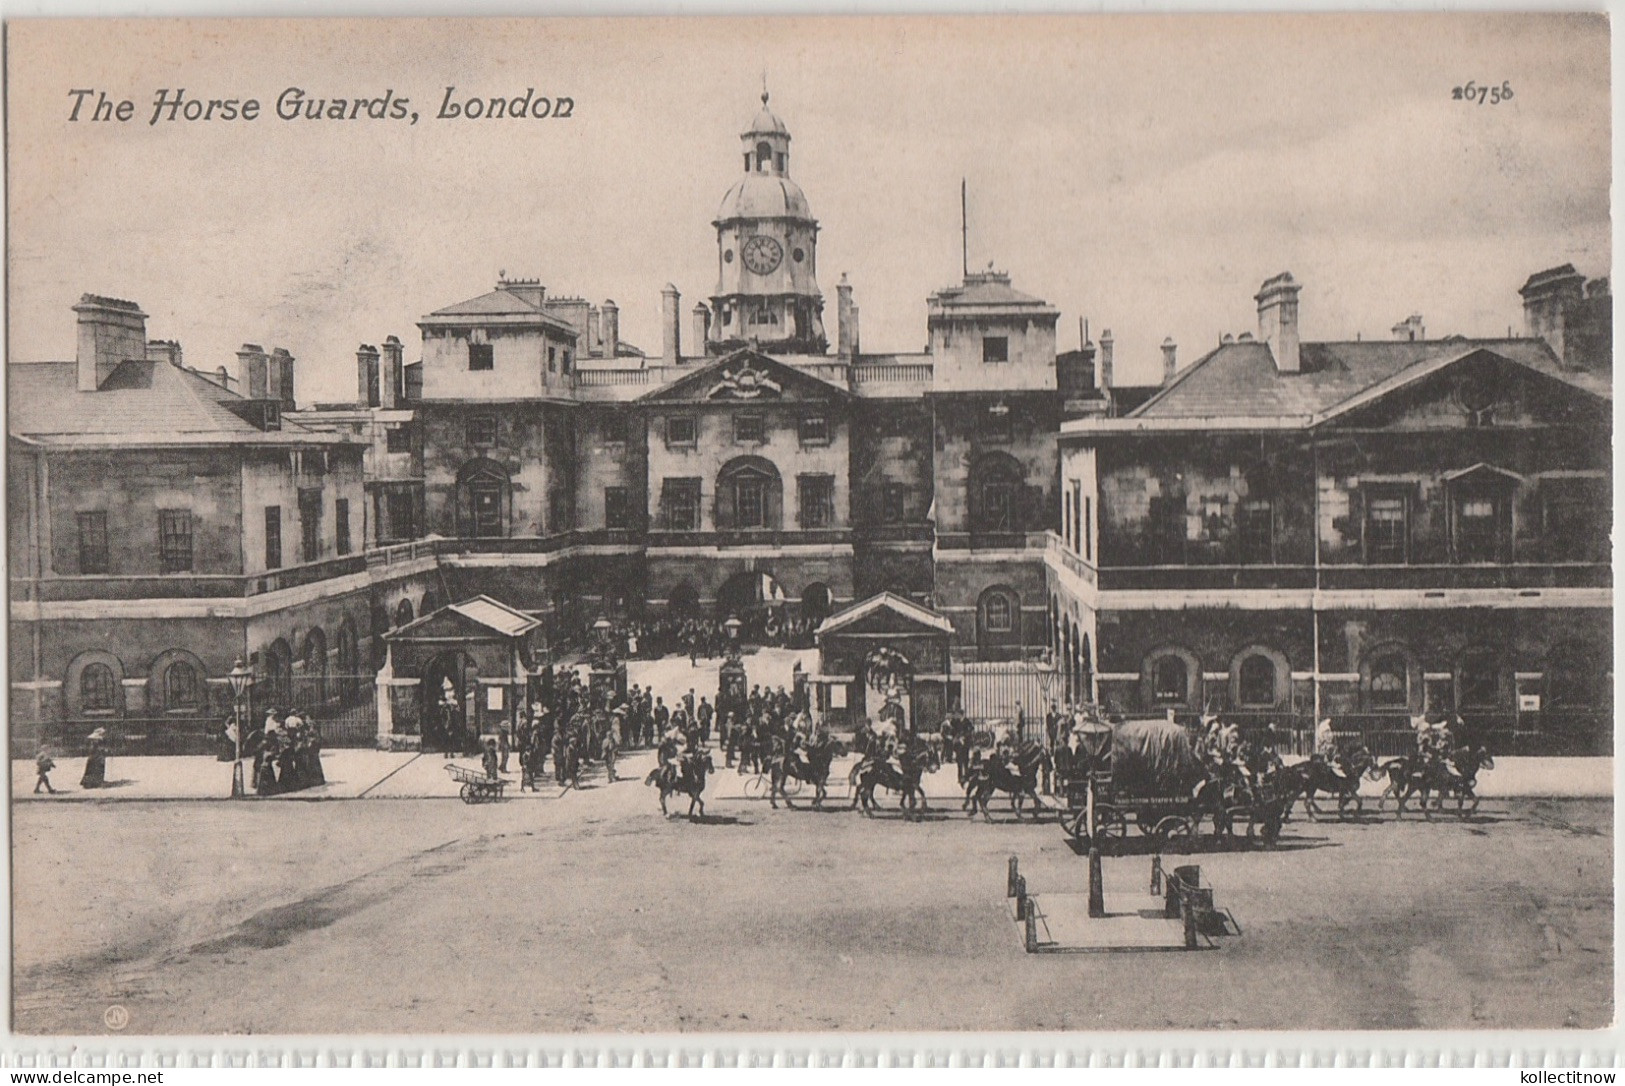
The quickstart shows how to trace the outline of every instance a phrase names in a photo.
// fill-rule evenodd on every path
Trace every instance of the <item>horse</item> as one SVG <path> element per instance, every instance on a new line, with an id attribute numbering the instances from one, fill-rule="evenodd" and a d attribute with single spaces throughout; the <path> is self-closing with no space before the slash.
<path id="1" fill-rule="evenodd" d="M 1047 764 L 1053 772 L 1053 762 L 1048 751 L 1037 743 L 1026 743 L 1010 760 L 994 758 L 981 763 L 977 773 L 967 781 L 966 790 L 970 808 L 968 816 L 973 818 L 978 809 L 989 821 L 988 801 L 996 790 L 1010 794 L 1012 808 L 1019 821 L 1027 798 L 1033 802 L 1035 820 L 1041 803 L 1037 794 L 1039 769 Z"/>
<path id="2" fill-rule="evenodd" d="M 900 793 L 900 808 L 908 818 L 916 810 L 922 810 L 928 807 L 921 781 L 924 773 L 940 769 L 941 761 L 929 747 L 907 747 L 899 753 L 899 766 L 895 767 L 888 761 L 881 759 L 867 759 L 855 766 L 850 775 L 853 808 L 861 803 L 866 816 L 876 807 L 874 791 L 877 786 Z"/>
<path id="3" fill-rule="evenodd" d="M 1482 769 L 1494 769 L 1494 762 L 1486 748 L 1461 746 L 1442 759 L 1435 760 L 1421 782 L 1422 812 L 1428 813 L 1427 801 L 1430 790 L 1438 795 L 1437 807 L 1441 810 L 1446 797 L 1456 797 L 1459 808 L 1465 811 L 1469 804 L 1476 810 L 1478 798 L 1475 793 L 1477 773 Z"/>
<path id="4" fill-rule="evenodd" d="M 1369 750 L 1363 744 L 1338 752 L 1336 769 L 1317 757 L 1284 769 L 1275 775 L 1278 787 L 1283 784 L 1295 794 L 1301 792 L 1306 810 L 1312 818 L 1318 818 L 1319 810 L 1314 801 L 1317 794 L 1323 792 L 1337 798 L 1339 814 L 1347 814 L 1347 808 L 1352 805 L 1356 813 L 1360 810 L 1359 785 L 1362 776 L 1374 781 L 1381 779 L 1381 771 Z"/>
<path id="5" fill-rule="evenodd" d="M 699 816 L 704 817 L 703 793 L 706 783 L 707 774 L 714 771 L 715 767 L 709 752 L 685 754 L 677 767 L 665 766 L 652 772 L 644 783 L 658 785 L 661 814 L 669 817 L 666 799 L 675 793 L 687 794 L 690 798 L 689 819 L 694 819 L 697 805 Z"/>
<path id="6" fill-rule="evenodd" d="M 813 807 L 819 808 L 827 794 L 827 785 L 833 759 L 848 754 L 845 744 L 837 739 L 827 738 L 818 742 L 810 742 L 806 745 L 804 758 L 791 743 L 780 741 L 775 745 L 775 757 L 770 769 L 770 804 L 777 810 L 776 798 L 782 795 L 788 807 L 793 805 L 785 789 L 786 779 L 792 778 L 815 785 Z"/>

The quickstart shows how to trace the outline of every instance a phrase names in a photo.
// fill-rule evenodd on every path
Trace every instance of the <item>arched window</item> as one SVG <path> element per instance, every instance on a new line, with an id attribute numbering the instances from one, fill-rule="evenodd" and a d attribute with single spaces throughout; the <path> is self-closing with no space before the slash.
<path id="1" fill-rule="evenodd" d="M 970 484 L 970 527 L 973 532 L 1016 532 L 1024 530 L 1026 522 L 1026 491 L 1024 471 L 1019 461 L 1007 453 L 995 452 L 980 457 L 973 465 Z"/>
<path id="2" fill-rule="evenodd" d="M 403 599 L 396 608 L 395 623 L 396 628 L 410 624 L 414 618 L 414 610 L 410 599 Z"/>
<path id="3" fill-rule="evenodd" d="M 772 150 L 770 144 L 766 141 L 759 141 L 756 146 L 757 168 L 758 172 L 767 172 L 772 162 Z"/>
<path id="4" fill-rule="evenodd" d="M 1190 692 L 1189 683 L 1189 673 L 1186 663 L 1181 657 L 1172 654 L 1160 657 L 1155 663 L 1152 673 L 1152 701 L 1155 706 L 1182 706 L 1188 704 Z"/>
<path id="5" fill-rule="evenodd" d="M 1368 706 L 1374 710 L 1407 710 L 1410 703 L 1408 661 L 1403 654 L 1390 652 L 1376 657 L 1371 664 L 1368 686 Z"/>
<path id="6" fill-rule="evenodd" d="M 1020 596 L 1010 587 L 1001 585 L 987 588 L 978 599 L 978 643 L 984 659 L 1011 658 L 1019 654 L 1022 638 Z"/>
<path id="7" fill-rule="evenodd" d="M 803 587 L 800 608 L 803 617 L 809 620 L 816 621 L 827 617 L 831 609 L 831 593 L 827 586 L 817 581 Z"/>
<path id="8" fill-rule="evenodd" d="M 326 640 L 321 628 L 315 628 L 306 636 L 302 656 L 305 685 L 304 698 L 320 702 L 326 699 L 327 657 Z"/>
<path id="9" fill-rule="evenodd" d="M 82 711 L 88 713 L 109 713 L 117 708 L 117 680 L 111 667 L 101 663 L 91 663 L 84 667 L 79 676 L 79 697 Z"/>
<path id="10" fill-rule="evenodd" d="M 1498 653 L 1488 649 L 1472 649 L 1462 657 L 1458 677 L 1457 704 L 1463 710 L 1482 710 L 1499 708 L 1501 704 L 1500 685 L 1500 662 Z"/>
<path id="11" fill-rule="evenodd" d="M 1275 662 L 1265 655 L 1255 654 L 1244 658 L 1239 666 L 1238 685 L 1238 700 L 1242 706 L 1252 708 L 1273 707 L 1277 700 L 1277 674 Z"/>
<path id="12" fill-rule="evenodd" d="M 284 706 L 292 699 L 292 650 L 284 639 L 279 638 L 266 649 L 265 669 L 261 685 L 256 687 L 257 700 L 263 700 L 267 707 Z"/>
<path id="13" fill-rule="evenodd" d="M 770 461 L 758 456 L 743 456 L 730 461 L 718 473 L 716 491 L 716 523 L 719 530 L 748 530 L 779 529 L 782 519 L 782 482 L 778 471 Z"/>
<path id="14" fill-rule="evenodd" d="M 197 710 L 202 707 L 201 687 L 196 669 L 188 662 L 178 661 L 169 665 L 164 674 L 163 682 L 164 704 L 167 711 Z"/>

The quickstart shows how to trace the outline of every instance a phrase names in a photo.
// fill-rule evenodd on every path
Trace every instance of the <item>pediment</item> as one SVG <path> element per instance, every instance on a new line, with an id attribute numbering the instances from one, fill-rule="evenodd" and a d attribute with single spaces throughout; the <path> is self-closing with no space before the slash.
<path id="1" fill-rule="evenodd" d="M 831 403 L 850 399 L 849 392 L 755 350 L 745 349 L 727 355 L 639 398 L 642 403 L 720 404 Z"/>
<path id="2" fill-rule="evenodd" d="M 1399 431 L 1470 429 L 1572 424 L 1606 427 L 1612 414 L 1608 399 L 1580 381 L 1567 379 L 1553 367 L 1538 366 L 1486 346 L 1412 367 L 1321 414 L 1314 422 L 1335 428 L 1388 429 Z"/>
<path id="3" fill-rule="evenodd" d="M 952 622 L 939 613 L 887 592 L 883 592 L 832 615 L 821 624 L 816 632 L 821 637 L 834 634 L 952 635 Z"/>

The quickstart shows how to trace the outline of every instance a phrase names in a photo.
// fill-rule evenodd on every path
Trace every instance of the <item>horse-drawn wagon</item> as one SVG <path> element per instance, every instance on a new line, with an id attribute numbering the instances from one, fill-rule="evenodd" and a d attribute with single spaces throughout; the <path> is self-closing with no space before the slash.
<path id="1" fill-rule="evenodd" d="M 1204 820 L 1211 820 L 1215 834 L 1259 836 L 1268 844 L 1278 836 L 1285 805 L 1257 792 L 1235 766 L 1213 766 L 1200 756 L 1189 731 L 1175 722 L 1160 719 L 1131 721 L 1115 726 L 1096 722 L 1074 730 L 1056 768 L 1067 805 L 1062 824 L 1073 838 L 1091 843 L 1126 838 L 1131 820 L 1143 835 L 1169 847 L 1199 837 Z"/>

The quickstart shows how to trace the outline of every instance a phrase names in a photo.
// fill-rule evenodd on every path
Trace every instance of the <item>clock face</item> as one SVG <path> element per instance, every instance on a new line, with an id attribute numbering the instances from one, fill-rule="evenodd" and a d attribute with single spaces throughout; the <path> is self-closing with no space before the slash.
<path id="1" fill-rule="evenodd" d="M 751 271 L 759 275 L 765 275 L 777 268 L 782 259 L 783 251 L 779 243 L 773 238 L 762 235 L 752 237 L 744 243 L 741 252 L 744 263 Z"/>

